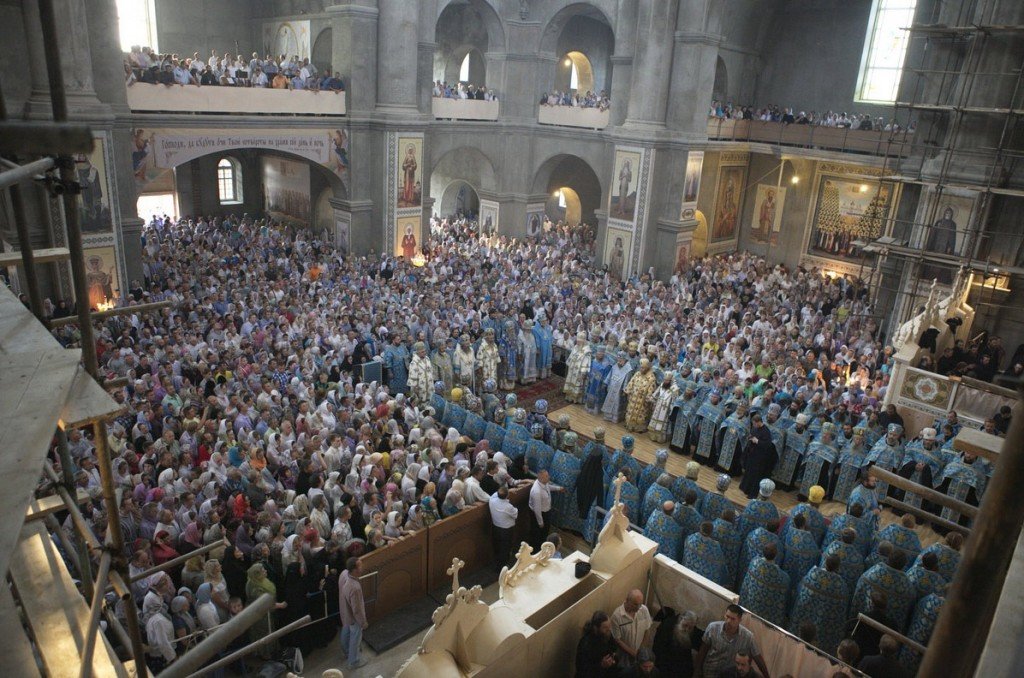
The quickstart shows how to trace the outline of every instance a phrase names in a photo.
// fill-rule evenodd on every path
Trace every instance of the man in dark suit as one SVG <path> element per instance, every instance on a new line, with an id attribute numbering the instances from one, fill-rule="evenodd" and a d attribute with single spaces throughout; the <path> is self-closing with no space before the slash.
<path id="1" fill-rule="evenodd" d="M 893 636 L 885 634 L 879 642 L 879 654 L 864 657 L 857 666 L 857 669 L 874 678 L 910 678 L 910 673 L 897 661 L 897 654 L 899 647 L 899 643 Z"/>

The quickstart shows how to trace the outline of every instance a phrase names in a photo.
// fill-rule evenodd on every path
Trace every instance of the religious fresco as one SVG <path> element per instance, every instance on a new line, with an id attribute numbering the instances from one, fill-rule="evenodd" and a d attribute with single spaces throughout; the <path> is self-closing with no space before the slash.
<path id="1" fill-rule="evenodd" d="M 103 137 L 96 137 L 92 153 L 75 155 L 74 160 L 75 177 L 82 188 L 77 200 L 79 209 L 80 226 L 83 233 L 95 233 L 113 231 L 113 221 L 111 205 L 111 186 L 105 153 L 108 141 Z"/>
<path id="2" fill-rule="evenodd" d="M 405 137 L 399 136 L 397 143 L 398 158 L 397 175 L 397 205 L 398 209 L 420 207 L 422 203 L 423 149 L 423 137 Z"/>
<path id="3" fill-rule="evenodd" d="M 806 253 L 849 263 L 861 263 L 861 251 L 855 241 L 869 242 L 883 236 L 894 201 L 892 184 L 863 179 L 849 179 L 828 175 L 820 175 L 817 189 Z"/>
<path id="4" fill-rule="evenodd" d="M 688 155 L 684 178 L 683 193 L 681 207 L 680 220 L 693 219 L 699 193 L 704 155 L 704 151 L 690 151 Z"/>
<path id="5" fill-rule="evenodd" d="M 745 163 L 743 166 L 721 166 L 719 170 L 717 189 L 711 235 L 711 241 L 723 241 L 735 239 L 737 232 L 738 220 L 741 207 L 746 169 Z"/>
<path id="6" fill-rule="evenodd" d="M 640 152 L 621 150 L 616 149 L 615 154 L 609 204 L 609 218 L 633 222 L 636 209 L 638 190 L 641 173 L 641 156 Z"/>
<path id="7" fill-rule="evenodd" d="M 770 185 L 758 184 L 756 193 L 750 227 L 753 242 L 764 244 L 769 243 L 769 233 L 771 245 L 777 245 L 782 219 L 787 188 Z"/>
<path id="8" fill-rule="evenodd" d="M 347 212 L 343 212 L 339 210 L 335 210 L 334 215 L 334 242 L 339 251 L 342 256 L 347 256 L 350 251 L 350 242 L 351 214 Z"/>
<path id="9" fill-rule="evenodd" d="M 83 257 L 85 265 L 88 302 L 91 309 L 98 309 L 101 304 L 111 303 L 120 296 L 120 291 L 116 252 L 113 246 L 89 248 L 83 249 Z"/>
<path id="10" fill-rule="evenodd" d="M 924 251 L 957 256 L 965 256 L 970 254 L 963 251 L 976 200 L 976 193 L 962 194 L 942 193 L 935 206 L 936 195 L 933 191 L 929 197 L 929 205 L 925 214 L 929 215 L 934 214 L 934 221 L 929 225 L 923 226 L 918 244 Z M 955 267 L 926 263 L 920 265 L 920 278 L 929 281 L 934 280 L 943 285 L 952 285 Z M 936 207 L 933 213 L 931 207 Z"/>
<path id="11" fill-rule="evenodd" d="M 542 231 L 545 215 L 545 205 L 542 203 L 527 205 L 526 222 L 526 233 L 527 237 L 535 237 Z"/>
<path id="12" fill-rule="evenodd" d="M 283 54 L 289 57 L 311 58 L 310 20 L 289 20 L 291 21 L 265 22 L 262 27 L 263 45 L 264 53 L 271 53 L 275 58 Z"/>
<path id="13" fill-rule="evenodd" d="M 479 222 L 481 233 L 488 234 L 494 233 L 498 231 L 500 206 L 497 202 L 486 200 L 481 200 L 480 205 Z"/>
<path id="14" fill-rule="evenodd" d="M 633 233 L 627 230 L 609 227 L 606 234 L 603 262 L 614 279 L 621 280 L 628 276 L 630 258 L 632 247 Z"/>
<path id="15" fill-rule="evenodd" d="M 309 165 L 279 157 L 271 157 L 263 156 L 262 161 L 262 177 L 265 205 L 265 209 L 276 217 L 296 220 L 308 224 L 311 212 L 310 179 Z"/>
<path id="16" fill-rule="evenodd" d="M 692 233 L 682 233 L 677 236 L 675 247 L 675 254 L 673 266 L 673 275 L 679 275 L 685 273 L 689 268 L 692 243 Z"/>
<path id="17" fill-rule="evenodd" d="M 398 217 L 396 221 L 396 233 L 393 251 L 395 256 L 401 256 L 407 259 L 411 260 L 420 249 L 422 245 L 421 222 L 421 216 L 414 216 Z"/>

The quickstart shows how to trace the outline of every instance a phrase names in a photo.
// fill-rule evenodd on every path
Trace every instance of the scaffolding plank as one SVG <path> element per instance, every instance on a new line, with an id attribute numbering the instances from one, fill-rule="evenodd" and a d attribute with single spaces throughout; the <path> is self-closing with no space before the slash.
<path id="1" fill-rule="evenodd" d="M 65 506 L 62 498 L 55 494 L 35 500 L 30 503 L 26 513 L 26 521 L 42 519 L 54 513 L 64 510 Z M 78 489 L 77 494 L 77 500 L 80 505 L 88 502 L 91 498 L 84 490 Z"/>
<path id="2" fill-rule="evenodd" d="M 14 545 L 42 471 L 43 462 L 49 449 L 58 420 L 80 360 L 81 350 L 51 349 L 0 356 L 0 515 L 7 516 L 0 524 L 0 576 L 6 573 Z"/>
<path id="3" fill-rule="evenodd" d="M 37 351 L 50 348 L 58 349 L 60 345 L 52 335 L 18 299 L 6 286 L 0 284 L 0 356 L 27 351 Z"/>
<path id="4" fill-rule="evenodd" d="M 962 428 L 953 440 L 953 447 L 958 451 L 982 457 L 994 462 L 998 461 L 1003 444 L 1004 439 L 977 429 Z"/>
<path id="5" fill-rule="evenodd" d="M 117 404 L 113 399 L 88 373 L 84 368 L 80 367 L 74 378 L 63 409 L 60 416 L 60 426 L 65 429 L 77 428 L 119 414 L 125 410 L 124 406 Z"/>
<path id="6" fill-rule="evenodd" d="M 17 677 L 34 678 L 41 674 L 32 649 L 31 643 L 21 623 L 20 615 L 14 603 L 10 590 L 5 584 L 0 591 L 0 656 L 4 657 L 5 672 Z"/>
<path id="7" fill-rule="evenodd" d="M 66 260 L 70 260 L 70 251 L 66 248 L 44 248 L 32 251 L 34 263 L 43 264 Z M 20 266 L 22 263 L 22 253 L 18 251 L 0 253 L 0 266 Z"/>
<path id="8" fill-rule="evenodd" d="M 89 606 L 76 587 L 42 522 L 33 521 L 23 528 L 11 565 L 10 574 L 47 674 L 52 677 L 79 678 L 81 665 L 81 654 L 85 644 L 86 630 L 90 621 Z M 103 634 L 99 633 L 92 662 L 92 676 L 124 676 L 126 673 Z"/>

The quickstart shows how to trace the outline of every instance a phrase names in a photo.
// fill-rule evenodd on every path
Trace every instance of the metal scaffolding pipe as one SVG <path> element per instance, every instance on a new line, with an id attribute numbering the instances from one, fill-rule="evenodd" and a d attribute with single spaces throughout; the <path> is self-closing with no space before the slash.
<path id="1" fill-rule="evenodd" d="M 263 618 L 274 607 L 276 600 L 270 595 L 265 593 L 230 620 L 219 627 L 208 637 L 170 665 L 160 673 L 161 678 L 185 678 L 202 669 L 205 664 L 233 640 Z"/>
<path id="2" fill-rule="evenodd" d="M 226 538 L 221 541 L 210 544 L 165 562 L 161 564 L 130 577 L 129 582 L 133 583 L 153 575 L 167 570 L 184 563 L 196 556 L 203 555 L 218 548 L 226 548 L 230 546 L 230 542 Z"/>
<path id="3" fill-rule="evenodd" d="M 83 650 L 79 678 L 89 678 L 92 672 L 92 660 L 97 639 L 100 615 L 103 609 L 104 601 L 104 593 L 112 559 L 110 552 L 104 552 L 100 558 L 99 567 L 90 606 L 90 621 L 86 629 L 85 646 Z"/>
<path id="4" fill-rule="evenodd" d="M 1003 587 L 1024 517 L 1024 495 L 1019 488 L 1024 479 L 1024 408 L 1019 401 L 1013 409 L 1010 428 L 1001 451 L 1000 458 L 973 523 L 972 530 L 963 548 L 961 561 L 947 594 L 919 671 L 921 676 L 974 676 Z"/>
<path id="5" fill-rule="evenodd" d="M 24 181 L 33 180 L 36 174 L 50 170 L 55 166 L 55 160 L 51 157 L 46 157 L 6 170 L 0 171 L 0 189 L 11 187 Z"/>
<path id="6" fill-rule="evenodd" d="M 167 307 L 172 306 L 174 302 L 170 300 L 164 301 L 118 307 L 102 311 L 94 311 L 89 314 L 91 320 L 102 320 L 111 317 L 122 315 L 128 315 L 136 313 L 142 313 Z M 52 327 L 59 327 L 70 324 L 81 324 L 81 318 L 74 316 L 68 316 L 66 317 L 53 319 L 50 323 Z"/>
<path id="7" fill-rule="evenodd" d="M 32 250 L 27 217 L 22 189 L 19 185 L 11 185 L 9 190 L 14 221 L 18 238 L 23 268 L 25 272 L 26 282 L 31 311 L 39 321 L 45 323 L 45 317 L 42 296 L 40 291 L 35 260 Z"/>
<path id="8" fill-rule="evenodd" d="M 192 674 L 187 678 L 198 678 L 218 669 L 226 667 L 264 645 L 274 641 L 283 636 L 305 626 L 311 622 L 311 615 L 307 615 L 285 626 L 280 628 L 221 659 L 206 666 Z"/>

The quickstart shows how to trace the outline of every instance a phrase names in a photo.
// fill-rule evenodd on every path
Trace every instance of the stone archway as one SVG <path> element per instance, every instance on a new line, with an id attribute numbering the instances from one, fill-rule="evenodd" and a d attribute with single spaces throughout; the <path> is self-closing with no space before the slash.
<path id="1" fill-rule="evenodd" d="M 476 187 L 465 181 L 460 179 L 453 181 L 442 191 L 440 201 L 435 203 L 435 212 L 444 217 L 460 214 L 467 215 L 479 215 L 480 201 Z"/>
<path id="2" fill-rule="evenodd" d="M 612 72 L 611 58 L 615 48 L 615 37 L 609 15 L 594 3 L 573 3 L 557 11 L 548 21 L 542 34 L 539 51 L 543 55 L 554 60 L 553 79 L 549 82 L 540 81 L 541 89 L 552 87 L 559 91 L 574 89 L 584 94 L 588 91 L 603 91 L 610 92 Z M 578 78 L 577 88 L 571 88 L 572 72 L 575 68 Z"/>
<path id="3" fill-rule="evenodd" d="M 542 193 L 546 196 L 546 209 L 548 217 L 554 220 L 571 216 L 589 224 L 596 224 L 596 212 L 603 203 L 604 193 L 599 176 L 592 164 L 583 158 L 570 154 L 557 154 L 543 161 L 534 174 L 532 193 Z M 565 207 L 561 207 L 559 198 L 564 198 Z"/>
<path id="4" fill-rule="evenodd" d="M 477 148 L 463 146 L 447 150 L 437 149 L 440 153 L 437 159 L 431 163 L 429 182 L 429 196 L 434 202 L 434 213 L 442 217 L 454 214 L 458 205 L 458 193 L 461 188 L 469 188 L 463 192 L 462 205 L 466 208 L 473 206 L 474 213 L 479 211 L 480 193 L 494 194 L 497 190 L 497 181 L 493 163 L 487 155 Z"/>
<path id="5" fill-rule="evenodd" d="M 487 74 L 486 55 L 489 50 L 502 51 L 505 46 L 505 33 L 499 15 L 487 0 L 451 0 L 440 7 L 435 25 L 434 41 L 436 45 L 433 66 L 433 80 L 442 80 L 451 84 L 459 81 L 460 67 L 466 56 L 470 57 L 470 69 L 468 82 L 477 86 L 487 86 Z"/>

